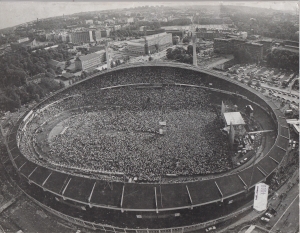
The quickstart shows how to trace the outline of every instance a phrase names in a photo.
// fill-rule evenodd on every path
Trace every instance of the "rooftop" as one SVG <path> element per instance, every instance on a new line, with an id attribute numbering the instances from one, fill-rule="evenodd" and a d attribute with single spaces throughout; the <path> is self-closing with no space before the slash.
<path id="1" fill-rule="evenodd" d="M 99 57 L 100 59 L 100 55 L 97 53 L 94 53 L 90 54 L 78 57 L 76 58 L 82 61 L 87 61 L 94 58 Z"/>
<path id="2" fill-rule="evenodd" d="M 232 122 L 232 125 L 245 125 L 244 119 L 243 118 L 240 112 L 225 112 L 224 115 L 225 120 L 227 125 L 230 125 Z"/>
<path id="3" fill-rule="evenodd" d="M 146 36 L 146 40 L 150 40 L 161 37 L 162 36 L 168 35 L 167 34 L 167 32 L 163 32 L 161 33 L 160 33 L 152 35 Z M 131 40 L 130 42 L 137 43 L 144 43 L 145 41 L 145 39 L 144 38 L 140 38 L 140 39 Z"/>
<path id="4" fill-rule="evenodd" d="M 250 45 L 259 46 L 263 46 L 263 44 L 261 44 L 253 42 L 246 42 L 246 44 Z"/>
<path id="5" fill-rule="evenodd" d="M 296 53 L 299 53 L 299 48 L 296 48 L 284 46 L 280 46 L 280 47 L 273 48 L 279 50 L 284 50 Z"/>
<path id="6" fill-rule="evenodd" d="M 48 65 L 49 64 L 53 66 L 57 66 L 59 63 L 63 63 L 65 62 L 60 62 L 56 60 L 52 59 L 48 61 Z"/>

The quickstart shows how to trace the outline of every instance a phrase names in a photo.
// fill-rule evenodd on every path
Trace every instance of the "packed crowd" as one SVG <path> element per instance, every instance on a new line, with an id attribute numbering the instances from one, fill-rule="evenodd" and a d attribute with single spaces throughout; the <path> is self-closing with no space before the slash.
<path id="1" fill-rule="evenodd" d="M 49 141 L 47 154 L 47 159 L 64 166 L 110 172 L 120 172 L 126 174 L 127 178 L 135 178 L 147 181 L 158 181 L 163 175 L 172 174 L 189 176 L 227 171 L 233 167 L 229 154 L 228 142 L 221 133 L 222 125 L 219 118 L 210 105 L 210 93 L 200 88 L 180 87 L 172 85 L 159 88 L 138 88 L 134 86 L 101 90 L 99 87 L 105 87 L 135 83 L 188 83 L 196 77 L 185 77 L 183 73 L 176 73 L 171 69 L 159 74 L 155 71 L 142 69 L 135 73 L 124 71 L 118 75 L 114 76 L 106 73 L 106 77 L 85 83 L 66 93 L 60 93 L 56 99 L 76 94 L 81 94 L 73 98 L 69 98 L 47 108 L 34 119 L 39 124 L 45 122 L 61 112 L 74 108 L 79 109 L 63 121 L 64 134 L 58 134 Z M 159 121 L 166 121 L 166 131 L 163 136 L 159 134 Z M 87 108 L 83 106 L 93 106 L 93 108 Z M 50 103 L 45 102 L 43 107 Z"/>
<path id="2" fill-rule="evenodd" d="M 161 90 L 145 89 L 136 89 L 132 87 L 114 89 L 96 92 L 84 97 L 99 107 L 98 111 L 81 111 L 64 121 L 64 128 L 68 128 L 63 134 L 59 134 L 51 140 L 49 154 L 52 159 L 68 166 L 79 164 L 83 167 L 95 170 L 114 172 L 123 172 L 129 177 L 136 177 L 141 180 L 157 180 L 161 176 L 168 174 L 187 175 L 206 174 L 228 170 L 231 166 L 228 156 L 228 146 L 221 134 L 220 130 L 222 126 L 217 116 L 209 106 L 209 100 L 207 94 L 202 89 L 192 88 L 168 87 Z M 159 135 L 159 123 L 162 119 L 167 122 L 165 135 Z"/>

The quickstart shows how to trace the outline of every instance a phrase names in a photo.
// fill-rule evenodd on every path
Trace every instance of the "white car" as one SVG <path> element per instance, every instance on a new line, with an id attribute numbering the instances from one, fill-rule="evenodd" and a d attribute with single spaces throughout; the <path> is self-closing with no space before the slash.
<path id="1" fill-rule="evenodd" d="M 263 217 L 260 219 L 265 222 L 269 222 L 271 220 L 269 218 Z"/>
<path id="2" fill-rule="evenodd" d="M 206 232 L 209 232 L 213 230 L 216 230 L 216 228 L 217 227 L 213 226 L 208 228 L 207 227 Z"/>
<path id="3" fill-rule="evenodd" d="M 266 216 L 270 218 L 274 217 L 273 216 L 273 215 L 269 213 L 265 213 Z"/>

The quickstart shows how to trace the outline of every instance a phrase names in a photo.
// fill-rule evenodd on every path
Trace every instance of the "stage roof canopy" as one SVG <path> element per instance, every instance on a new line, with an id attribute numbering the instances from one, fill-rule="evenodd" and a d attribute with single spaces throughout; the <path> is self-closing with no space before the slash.
<path id="1" fill-rule="evenodd" d="M 227 125 L 229 126 L 232 122 L 233 125 L 245 125 L 244 119 L 243 118 L 240 112 L 225 112 L 224 115 L 225 120 Z"/>

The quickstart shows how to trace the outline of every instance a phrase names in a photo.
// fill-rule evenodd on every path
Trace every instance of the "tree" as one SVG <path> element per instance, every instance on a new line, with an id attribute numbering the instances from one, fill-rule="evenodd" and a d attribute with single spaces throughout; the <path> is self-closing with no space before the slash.
<path id="1" fill-rule="evenodd" d="M 65 86 L 64 82 L 61 81 L 59 82 L 60 88 L 64 88 Z"/>
<path id="2" fill-rule="evenodd" d="M 65 68 L 69 67 L 71 65 L 71 61 L 69 60 L 67 60 L 65 64 Z"/>
<path id="3" fill-rule="evenodd" d="M 187 54 L 192 55 L 193 55 L 193 46 L 192 45 L 188 45 L 187 48 Z"/>
<path id="4" fill-rule="evenodd" d="M 174 57 L 172 51 L 173 53 L 173 49 L 172 48 L 168 48 L 166 51 L 166 57 L 169 59 L 173 59 Z"/>
<path id="5" fill-rule="evenodd" d="M 247 83 L 248 86 L 251 86 L 252 84 L 252 80 L 249 80 Z"/>
<path id="6" fill-rule="evenodd" d="M 149 57 L 149 61 L 152 61 L 153 59 L 150 55 Z"/>
<path id="7" fill-rule="evenodd" d="M 181 42 L 185 43 L 189 43 L 190 41 L 191 40 L 187 37 L 183 38 L 183 41 Z"/>
<path id="8" fill-rule="evenodd" d="M 261 83 L 257 81 L 255 85 L 257 87 L 261 87 Z"/>
<path id="9" fill-rule="evenodd" d="M 55 71 L 51 68 L 48 68 L 47 71 L 53 75 L 56 76 L 56 75 Z"/>
<path id="10" fill-rule="evenodd" d="M 61 67 L 57 67 L 56 72 L 58 74 L 62 74 L 62 73 L 63 69 L 62 71 Z"/>

